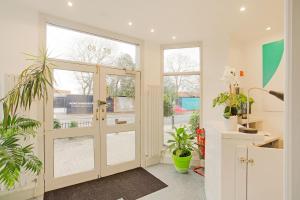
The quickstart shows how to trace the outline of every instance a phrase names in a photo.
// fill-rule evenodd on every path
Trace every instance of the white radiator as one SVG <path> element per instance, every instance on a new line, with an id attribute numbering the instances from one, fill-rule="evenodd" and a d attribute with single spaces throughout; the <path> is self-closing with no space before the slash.
<path id="1" fill-rule="evenodd" d="M 160 86 L 152 85 L 148 85 L 147 87 L 146 110 L 146 135 L 145 139 L 146 149 L 146 165 L 152 165 L 160 162 L 163 135 L 162 132 L 163 132 L 162 127 L 163 120 L 161 116 L 163 115 L 163 107 L 161 95 L 161 88 Z"/>

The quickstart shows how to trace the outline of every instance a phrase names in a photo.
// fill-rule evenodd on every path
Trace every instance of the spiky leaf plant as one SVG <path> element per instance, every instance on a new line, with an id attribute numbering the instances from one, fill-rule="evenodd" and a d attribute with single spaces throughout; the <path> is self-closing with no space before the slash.
<path id="1" fill-rule="evenodd" d="M 42 162 L 34 155 L 33 148 L 33 144 L 26 145 L 22 145 L 22 143 L 25 143 L 27 139 L 30 139 L 30 136 L 36 136 L 36 129 L 41 125 L 38 121 L 27 118 L 20 117 L 16 116 L 10 116 L 9 114 L 6 127 L 2 125 L 4 125 L 3 120 L 0 124 L 0 182 L 4 184 L 8 189 L 12 188 L 19 179 L 22 169 L 38 174 L 42 168 Z"/>
<path id="2" fill-rule="evenodd" d="M 17 112 L 20 107 L 26 110 L 30 108 L 34 100 L 47 100 L 48 96 L 47 89 L 52 86 L 52 79 L 51 66 L 53 66 L 48 59 L 47 51 L 41 50 L 39 56 L 37 56 L 26 54 L 28 56 L 28 60 L 33 63 L 25 68 L 21 73 L 15 86 L 12 90 L 10 90 L 6 96 L 0 100 L 3 104 L 3 113 L 2 120 L 0 123 L 0 183 L 7 187 L 7 189 L 12 189 L 19 180 L 22 171 L 28 171 L 34 174 L 39 174 L 42 168 L 42 162 L 34 155 L 33 144 L 26 145 L 24 141 L 29 138 L 35 136 L 40 125 L 40 122 L 27 118 L 18 116 Z"/>

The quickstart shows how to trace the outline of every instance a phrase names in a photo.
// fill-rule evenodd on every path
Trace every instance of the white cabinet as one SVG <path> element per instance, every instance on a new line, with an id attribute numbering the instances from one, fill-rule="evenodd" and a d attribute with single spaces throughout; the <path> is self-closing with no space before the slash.
<path id="1" fill-rule="evenodd" d="M 265 144 L 278 139 L 270 136 L 265 136 L 265 133 L 253 134 L 249 134 L 234 132 L 222 131 L 224 130 L 222 125 L 215 124 L 214 126 L 207 126 L 206 133 L 206 141 L 205 180 L 205 188 L 207 199 L 208 200 L 260 200 L 259 196 L 262 194 L 262 190 L 268 193 L 261 200 L 278 200 L 272 196 L 278 196 L 278 195 L 282 189 L 280 185 L 274 187 L 273 182 L 273 176 L 281 185 L 280 175 L 282 179 L 283 172 L 281 169 L 283 161 L 279 162 L 282 150 L 274 149 L 253 147 L 248 149 L 248 146 Z M 253 159 L 256 160 L 253 167 L 250 169 L 248 165 L 248 155 L 253 155 Z M 270 194 L 270 190 L 275 188 L 279 189 L 275 192 L 273 191 L 274 194 Z M 244 163 L 241 162 L 241 157 L 244 157 Z M 259 189 L 254 187 L 259 185 Z M 247 198 L 247 194 L 249 194 L 248 199 Z"/>
<path id="2" fill-rule="evenodd" d="M 236 168 L 236 200 L 283 200 L 283 150 L 276 148 L 269 148 L 252 146 L 246 147 L 247 146 L 242 147 L 237 147 Z"/>

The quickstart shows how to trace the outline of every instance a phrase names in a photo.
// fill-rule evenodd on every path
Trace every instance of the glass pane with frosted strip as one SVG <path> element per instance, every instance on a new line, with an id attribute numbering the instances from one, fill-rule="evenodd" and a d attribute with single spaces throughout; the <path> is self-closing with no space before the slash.
<path id="1" fill-rule="evenodd" d="M 66 176 L 89 171 L 93 170 L 95 165 L 94 156 L 94 136 L 84 136 L 82 137 L 78 137 L 60 138 L 54 140 L 54 177 L 59 177 Z"/>
<path id="2" fill-rule="evenodd" d="M 114 125 L 131 124 L 135 123 L 135 78 L 136 77 L 132 76 L 107 75 L 106 78 L 107 92 L 106 96 L 107 106 L 107 118 L 106 116 L 107 125 L 111 126 Z"/>
<path id="3" fill-rule="evenodd" d="M 55 81 L 54 84 L 53 112 L 54 113 L 53 120 L 53 129 L 70 128 L 78 128 L 91 127 L 93 120 L 93 86 L 94 73 L 86 72 L 75 71 L 55 69 L 53 71 L 53 76 Z"/>
<path id="4" fill-rule="evenodd" d="M 110 133 L 106 135 L 107 147 L 107 165 L 109 166 L 124 163 L 126 162 L 135 160 L 135 131 L 127 131 L 129 132 Z"/>

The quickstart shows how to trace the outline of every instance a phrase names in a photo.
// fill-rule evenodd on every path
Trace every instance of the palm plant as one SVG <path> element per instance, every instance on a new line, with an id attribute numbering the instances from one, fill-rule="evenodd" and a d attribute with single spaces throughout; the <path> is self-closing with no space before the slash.
<path id="1" fill-rule="evenodd" d="M 21 173 L 21 169 L 23 168 L 27 171 L 30 171 L 36 174 L 40 173 L 42 166 L 42 162 L 34 155 L 33 150 L 33 144 L 25 145 L 20 145 L 30 136 L 36 136 L 36 129 L 41 125 L 38 121 L 26 118 L 16 116 L 10 116 L 9 114 L 6 126 L 5 127 L 3 122 L 4 121 L 0 122 L 0 182 L 4 184 L 8 188 L 12 188 L 18 180 Z"/>
<path id="2" fill-rule="evenodd" d="M 37 130 L 40 126 L 40 122 L 27 118 L 18 116 L 17 112 L 20 107 L 26 110 L 30 108 L 34 100 L 48 100 L 48 87 L 52 87 L 52 74 L 50 69 L 53 65 L 48 60 L 47 51 L 42 50 L 39 56 L 35 56 L 27 54 L 28 60 L 34 63 L 26 67 L 21 73 L 15 86 L 12 90 L 10 90 L 6 96 L 0 100 L 3 104 L 3 119 L 0 123 L 0 183 L 7 187 L 9 189 L 13 188 L 14 186 L 19 180 L 22 170 L 28 171 L 34 174 L 39 174 L 42 168 L 42 162 L 34 155 L 33 146 L 32 144 L 26 145 L 23 144 L 27 139 L 36 135 Z"/>

